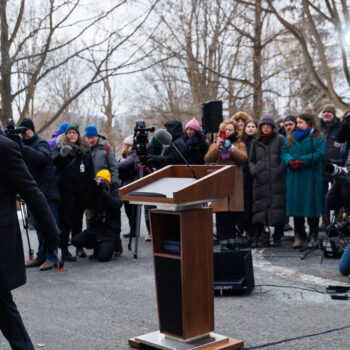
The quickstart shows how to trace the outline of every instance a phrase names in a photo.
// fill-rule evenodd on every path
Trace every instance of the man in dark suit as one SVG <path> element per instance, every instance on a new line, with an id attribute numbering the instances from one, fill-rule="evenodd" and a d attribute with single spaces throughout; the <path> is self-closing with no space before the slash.
<path id="1" fill-rule="evenodd" d="M 21 150 L 17 144 L 5 136 L 0 136 L 0 157 L 2 164 L 0 168 L 0 206 L 1 210 L 0 215 L 0 329 L 9 342 L 12 349 L 25 350 L 35 350 L 22 321 L 21 317 L 13 300 L 11 291 L 16 288 L 26 283 L 26 276 L 24 262 L 24 255 L 21 234 L 18 221 L 16 207 L 16 193 L 20 194 L 32 212 L 38 223 L 43 234 L 46 248 L 54 251 L 58 245 L 58 229 L 52 216 L 45 198 L 30 174 L 22 158 Z"/>

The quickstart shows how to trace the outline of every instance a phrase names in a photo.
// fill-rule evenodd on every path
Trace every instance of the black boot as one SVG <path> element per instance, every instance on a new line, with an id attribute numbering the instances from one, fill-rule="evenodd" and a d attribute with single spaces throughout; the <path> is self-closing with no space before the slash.
<path id="1" fill-rule="evenodd" d="M 68 250 L 67 248 L 66 250 L 62 250 L 62 252 L 61 257 L 63 261 L 75 262 L 77 260 L 76 257 L 72 256 L 72 255 Z"/>

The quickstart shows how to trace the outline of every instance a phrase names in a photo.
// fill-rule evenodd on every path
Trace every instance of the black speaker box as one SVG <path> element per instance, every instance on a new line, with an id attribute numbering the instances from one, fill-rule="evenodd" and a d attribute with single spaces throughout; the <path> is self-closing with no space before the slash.
<path id="1" fill-rule="evenodd" d="M 234 294 L 238 292 L 240 294 L 245 293 L 249 296 L 255 285 L 251 251 L 249 250 L 233 250 L 235 251 L 221 252 L 214 252 L 214 291 L 215 295 Z"/>
<path id="2" fill-rule="evenodd" d="M 202 112 L 202 125 L 205 133 L 214 133 L 218 132 L 220 123 L 223 121 L 222 110 L 222 101 L 208 101 L 201 104 Z"/>

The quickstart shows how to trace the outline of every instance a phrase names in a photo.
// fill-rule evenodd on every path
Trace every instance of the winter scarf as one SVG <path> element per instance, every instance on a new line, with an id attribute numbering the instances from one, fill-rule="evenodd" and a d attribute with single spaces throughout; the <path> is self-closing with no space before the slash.
<path id="1" fill-rule="evenodd" d="M 301 141 L 303 139 L 311 132 L 312 128 L 310 128 L 303 130 L 297 127 L 295 131 L 295 138 L 297 141 Z"/>

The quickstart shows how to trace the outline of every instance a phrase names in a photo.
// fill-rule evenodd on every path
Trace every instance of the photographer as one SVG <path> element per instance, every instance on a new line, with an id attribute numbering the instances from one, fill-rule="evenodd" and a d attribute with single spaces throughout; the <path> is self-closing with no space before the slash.
<path id="1" fill-rule="evenodd" d="M 162 154 L 157 156 L 148 154 L 147 158 L 147 162 L 152 165 L 158 167 L 163 167 L 167 165 L 185 164 L 184 160 L 176 150 L 172 144 L 167 146 L 166 146 Z M 186 144 L 183 138 L 183 130 L 182 123 L 177 120 L 168 120 L 164 125 L 167 131 L 171 134 L 172 138 L 172 142 L 182 155 L 186 159 L 188 159 L 187 150 Z"/>
<path id="2" fill-rule="evenodd" d="M 62 253 L 62 260 L 74 262 L 77 258 L 71 254 L 68 249 L 68 244 L 70 232 L 72 230 L 72 236 L 82 231 L 82 223 L 89 182 L 89 180 L 94 178 L 95 174 L 89 143 L 83 138 L 81 138 L 78 125 L 74 123 L 68 125 L 65 133 L 52 152 L 52 158 L 55 165 L 58 180 L 60 199 L 58 207 L 59 225 L 61 232 L 60 246 Z M 80 256 L 86 252 L 78 251 Z"/>
<path id="3" fill-rule="evenodd" d="M 0 156 L 4 166 L 0 167 L 0 203 L 1 207 L 0 226 L 0 254 L 1 258 L 0 269 L 0 329 L 9 342 L 12 349 L 19 349 L 34 350 L 34 347 L 25 328 L 20 315 L 13 300 L 11 291 L 26 283 L 26 274 L 24 266 L 24 255 L 20 229 L 17 217 L 16 206 L 16 193 L 19 193 L 27 204 L 37 221 L 44 238 L 45 245 L 49 250 L 54 251 L 58 245 L 58 230 L 54 220 L 51 214 L 45 198 L 30 173 L 22 158 L 21 150 L 14 142 L 3 136 L 0 136 Z"/>
<path id="4" fill-rule="evenodd" d="M 24 128 L 21 134 L 23 142 L 22 150 L 23 158 L 31 174 L 37 183 L 40 189 L 45 196 L 49 206 L 52 215 L 57 221 L 57 203 L 59 199 L 59 194 L 57 184 L 56 176 L 51 157 L 51 151 L 48 142 L 37 134 L 32 120 L 28 118 L 24 118 L 20 123 L 20 127 Z M 43 238 L 35 218 L 33 218 L 33 224 L 37 234 L 39 245 L 36 257 L 33 261 L 27 261 L 25 265 L 27 268 L 39 266 L 41 271 L 49 270 L 57 265 L 57 252 L 45 252 L 43 249 Z"/>
<path id="5" fill-rule="evenodd" d="M 94 249 L 94 253 L 93 257 L 97 258 L 102 262 L 109 261 L 112 257 L 115 250 L 120 241 L 120 230 L 121 226 L 120 217 L 120 209 L 123 203 L 119 198 L 118 185 L 111 182 L 111 174 L 106 168 L 97 173 L 96 178 L 92 180 L 88 193 L 87 203 L 86 207 L 94 211 L 89 223 L 89 228 L 75 235 L 72 240 L 72 244 L 78 248 L 83 248 Z"/>
<path id="6" fill-rule="evenodd" d="M 326 197 L 326 204 L 328 210 L 335 210 L 337 211 L 344 207 L 347 216 L 346 220 L 349 222 L 348 225 L 350 225 L 350 179 L 349 175 L 347 175 L 344 170 L 341 174 L 334 177 L 334 182 Z M 339 264 L 339 270 L 342 274 L 346 275 L 350 275 L 350 246 L 349 246 L 342 255 Z"/>
<path id="7" fill-rule="evenodd" d="M 213 163 L 223 165 L 234 165 L 236 169 L 235 176 L 235 183 L 234 188 L 230 190 L 230 195 L 219 201 L 212 202 L 212 208 L 216 215 L 216 225 L 217 239 L 220 241 L 222 250 L 228 250 L 232 248 L 230 244 L 225 242 L 235 237 L 235 228 L 237 212 L 244 212 L 243 183 L 243 174 L 242 165 L 247 159 L 247 152 L 245 144 L 242 140 L 242 136 L 237 123 L 231 120 L 226 120 L 220 124 L 219 129 L 220 133 L 215 140 L 210 146 L 205 158 L 206 163 Z"/>

